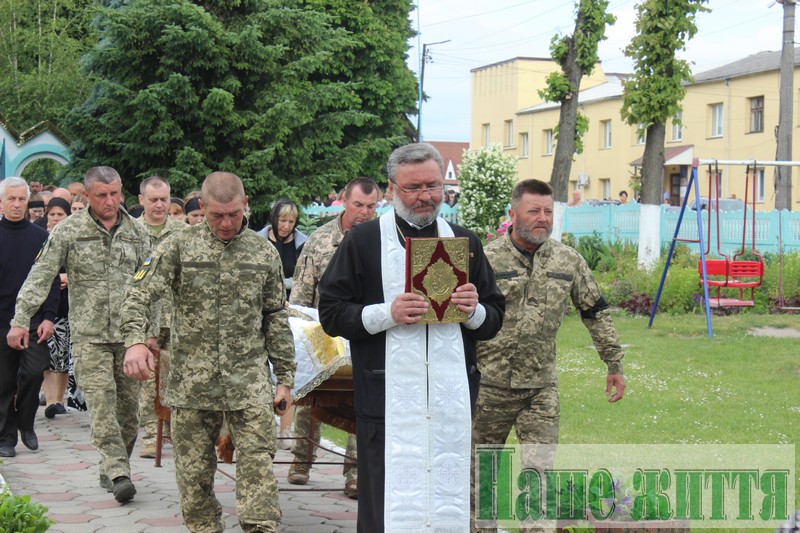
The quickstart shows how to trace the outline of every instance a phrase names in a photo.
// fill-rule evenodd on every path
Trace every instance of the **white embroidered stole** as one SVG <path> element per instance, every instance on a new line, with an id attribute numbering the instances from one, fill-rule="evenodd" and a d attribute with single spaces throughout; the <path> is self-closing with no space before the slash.
<path id="1" fill-rule="evenodd" d="M 470 500 L 469 496 L 470 442 L 471 432 L 470 399 L 466 373 L 464 347 L 459 324 L 436 324 L 429 327 L 422 325 L 399 325 L 386 330 L 385 487 L 385 531 L 390 532 L 429 531 L 439 533 L 469 533 Z M 390 302 L 405 289 L 405 249 L 400 245 L 396 227 L 394 209 L 380 217 L 382 279 L 385 301 Z M 437 218 L 439 236 L 453 237 L 452 228 L 441 218 Z"/>

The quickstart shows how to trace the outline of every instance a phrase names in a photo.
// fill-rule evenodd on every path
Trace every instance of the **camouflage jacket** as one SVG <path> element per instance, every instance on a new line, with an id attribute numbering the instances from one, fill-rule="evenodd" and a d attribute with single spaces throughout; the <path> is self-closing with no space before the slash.
<path id="1" fill-rule="evenodd" d="M 586 262 L 575 250 L 549 238 L 529 259 L 512 243 L 509 230 L 505 236 L 488 244 L 485 253 L 495 272 L 497 284 L 507 300 L 502 330 L 495 338 L 478 344 L 478 365 L 482 375 L 482 383 L 509 388 L 535 388 L 557 384 L 556 353 L 556 335 L 571 301 L 581 314 L 583 323 L 588 329 L 601 359 L 607 364 L 609 373 L 622 373 L 623 354 L 609 311 Z"/>
<path id="2" fill-rule="evenodd" d="M 150 243 L 145 229 L 121 209 L 117 225 L 112 233 L 106 230 L 88 208 L 70 216 L 53 229 L 19 294 L 12 325 L 27 328 L 30 320 L 46 297 L 53 279 L 63 264 L 69 277 L 69 318 L 72 342 L 117 343 L 122 341 L 118 326 L 120 307 L 126 291 L 133 281 L 133 275 L 149 255 Z M 149 321 L 150 311 L 146 310 L 142 318 Z"/>
<path id="3" fill-rule="evenodd" d="M 273 396 L 268 362 L 272 364 L 279 383 L 291 388 L 294 380 L 294 344 L 285 309 L 285 294 L 280 259 L 274 246 L 247 228 L 227 243 L 217 238 L 205 222 L 176 233 L 160 245 L 156 253 L 137 274 L 123 306 L 121 327 L 126 347 L 145 342 L 146 326 L 142 311 L 168 291 L 174 294 L 174 311 L 171 332 L 172 351 L 166 398 L 168 405 L 195 409 L 236 410 L 257 405 L 271 405 Z"/>
<path id="4" fill-rule="evenodd" d="M 306 242 L 297 263 L 294 274 L 293 288 L 290 297 L 290 303 L 307 307 L 317 308 L 319 301 L 318 285 L 321 278 L 343 238 L 345 234 L 341 228 L 341 214 L 312 233 Z"/>
<path id="5" fill-rule="evenodd" d="M 156 233 L 154 227 L 147 224 L 143 216 L 136 220 L 143 225 L 149 235 L 150 239 L 152 253 L 156 253 L 158 245 L 175 232 L 188 227 L 187 223 L 178 221 L 167 215 L 165 224 L 159 233 Z M 154 322 L 151 326 L 149 336 L 158 338 L 161 328 L 170 328 L 172 315 L 172 294 L 168 290 L 155 306 L 155 311 Z"/>

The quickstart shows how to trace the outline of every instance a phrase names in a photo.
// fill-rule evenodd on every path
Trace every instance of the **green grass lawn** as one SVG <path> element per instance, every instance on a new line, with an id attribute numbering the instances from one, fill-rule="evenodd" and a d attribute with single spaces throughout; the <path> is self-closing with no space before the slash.
<path id="1" fill-rule="evenodd" d="M 615 320 L 625 352 L 626 391 L 624 401 L 608 405 L 604 393 L 604 365 L 600 362 L 587 331 L 576 316 L 566 317 L 558 336 L 559 388 L 562 405 L 561 443 L 651 443 L 655 444 L 708 443 L 750 444 L 797 443 L 800 432 L 800 341 L 796 338 L 757 337 L 747 332 L 756 326 L 800 327 L 798 317 L 758 315 L 713 317 L 714 337 L 708 337 L 704 317 L 700 315 L 656 316 L 652 329 L 647 329 L 647 319 L 617 314 Z"/>
<path id="2" fill-rule="evenodd" d="M 748 330 L 761 326 L 800 328 L 798 317 L 748 314 L 713 318 L 714 337 L 708 337 L 704 315 L 656 316 L 652 328 L 647 329 L 647 317 L 630 317 L 618 312 L 614 318 L 625 350 L 626 391 L 623 401 L 608 405 L 604 392 L 605 365 L 600 362 L 587 331 L 575 315 L 566 317 L 558 337 L 559 388 L 562 412 L 560 442 L 566 444 L 620 443 L 633 444 L 689 444 L 712 443 L 741 444 L 797 444 L 800 437 L 800 338 L 753 337 Z M 795 506 L 800 508 L 800 498 L 795 494 Z M 800 471 L 795 453 L 795 474 Z"/>
<path id="3" fill-rule="evenodd" d="M 759 326 L 800 328 L 799 317 L 749 314 L 713 318 L 714 337 L 708 337 L 704 315 L 656 316 L 652 329 L 647 329 L 647 318 L 615 314 L 615 320 L 625 352 L 626 392 L 622 402 L 608 404 L 605 395 L 605 366 L 599 359 L 586 329 L 574 313 L 565 318 L 558 337 L 559 387 L 562 411 L 560 441 L 564 444 L 689 444 L 712 443 L 743 444 L 797 444 L 800 439 L 800 338 L 753 337 L 748 331 Z M 329 427 L 323 434 L 343 444 L 343 435 L 333 435 Z M 795 494 L 795 506 L 800 509 L 800 498 Z M 795 468 L 799 471 L 796 453 Z"/>

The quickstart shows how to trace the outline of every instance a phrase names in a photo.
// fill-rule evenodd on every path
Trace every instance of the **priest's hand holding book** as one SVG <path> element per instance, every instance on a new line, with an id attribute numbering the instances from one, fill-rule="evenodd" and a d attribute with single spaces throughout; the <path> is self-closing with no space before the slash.
<path id="1" fill-rule="evenodd" d="M 477 289 L 475 285 L 471 283 L 467 283 L 467 284 L 457 287 L 451 296 L 451 302 L 457 305 L 460 310 L 466 313 L 469 318 L 475 310 L 479 302 Z"/>
<path id="2" fill-rule="evenodd" d="M 406 292 L 398 295 L 392 303 L 391 308 L 392 319 L 399 324 L 413 324 L 419 322 L 428 309 L 429 305 L 423 296 L 413 293 Z"/>
<path id="3" fill-rule="evenodd" d="M 429 304 L 425 298 L 418 294 L 406 292 L 398 295 L 392 303 L 391 308 L 392 319 L 399 324 L 413 324 L 419 322 L 424 314 L 428 311 Z M 467 284 L 457 287 L 450 297 L 450 301 L 469 316 L 474 312 L 478 304 L 478 294 L 477 289 L 473 283 L 467 283 Z"/>

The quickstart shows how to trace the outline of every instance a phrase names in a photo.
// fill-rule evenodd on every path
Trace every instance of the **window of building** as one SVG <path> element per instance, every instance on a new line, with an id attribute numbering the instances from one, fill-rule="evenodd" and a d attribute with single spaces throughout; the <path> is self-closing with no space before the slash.
<path id="1" fill-rule="evenodd" d="M 543 131 L 543 155 L 553 155 L 553 129 L 548 129 Z"/>
<path id="2" fill-rule="evenodd" d="M 521 150 L 521 157 L 525 158 L 529 157 L 529 137 L 527 132 L 522 132 L 519 137 L 519 142 Z"/>
<path id="3" fill-rule="evenodd" d="M 750 110 L 750 133 L 760 132 L 764 131 L 764 96 L 759 96 L 757 97 L 749 98 Z"/>
<path id="4" fill-rule="evenodd" d="M 672 141 L 682 141 L 682 111 L 678 111 L 672 121 L 672 135 L 671 137 Z"/>
<path id="5" fill-rule="evenodd" d="M 757 202 L 763 202 L 765 197 L 765 172 L 763 168 L 759 168 L 756 173 L 756 198 L 755 198 Z"/>
<path id="6" fill-rule="evenodd" d="M 611 197 L 611 189 L 610 178 L 600 179 L 600 183 L 601 189 L 602 199 L 606 199 Z"/>
<path id="7" fill-rule="evenodd" d="M 504 123 L 504 146 L 507 147 L 513 146 L 514 137 L 513 136 L 513 120 L 506 120 Z"/>
<path id="8" fill-rule="evenodd" d="M 611 148 L 612 144 L 612 129 L 611 120 L 604 120 L 600 122 L 602 135 L 601 144 L 602 148 L 607 149 Z"/>
<path id="9" fill-rule="evenodd" d="M 710 105 L 710 137 L 722 137 L 723 133 L 723 104 L 720 103 Z"/>
<path id="10" fill-rule="evenodd" d="M 646 140 L 646 130 L 643 124 L 638 124 L 636 127 L 636 137 L 635 144 L 640 145 L 644 145 Z"/>
<path id="11" fill-rule="evenodd" d="M 489 148 L 491 145 L 491 131 L 489 122 L 482 125 L 482 138 L 484 147 Z"/>

